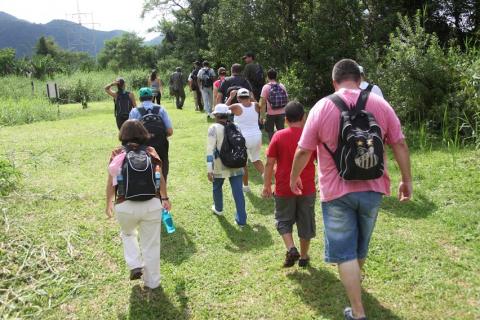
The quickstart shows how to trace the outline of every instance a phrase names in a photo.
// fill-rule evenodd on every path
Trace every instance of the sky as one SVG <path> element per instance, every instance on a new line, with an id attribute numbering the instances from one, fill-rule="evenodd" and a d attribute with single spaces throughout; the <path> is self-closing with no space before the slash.
<path id="1" fill-rule="evenodd" d="M 156 25 L 158 19 L 154 19 L 150 16 L 142 20 L 140 16 L 142 10 L 143 0 L 55 0 L 0 0 L 0 10 L 21 19 L 36 23 L 41 23 L 43 24 L 55 19 L 63 19 L 78 22 L 78 18 L 71 15 L 79 11 L 77 9 L 77 1 L 81 13 L 88 13 L 88 16 L 82 16 L 82 22 L 86 22 L 85 26 L 91 28 L 90 22 L 91 18 L 90 14 L 93 14 L 93 19 L 96 24 L 94 29 L 108 31 L 117 29 L 136 32 L 148 40 L 158 35 L 154 33 L 147 34 L 147 29 Z"/>

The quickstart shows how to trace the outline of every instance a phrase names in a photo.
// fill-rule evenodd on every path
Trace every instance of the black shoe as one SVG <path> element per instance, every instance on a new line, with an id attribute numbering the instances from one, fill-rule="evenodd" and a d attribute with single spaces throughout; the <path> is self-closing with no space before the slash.
<path id="1" fill-rule="evenodd" d="M 299 259 L 300 255 L 296 247 L 292 247 L 286 253 L 285 261 L 284 262 L 283 267 L 292 267 L 298 259 Z"/>
<path id="2" fill-rule="evenodd" d="M 304 259 L 300 258 L 298 261 L 299 268 L 300 267 L 305 268 L 309 266 L 310 257 L 306 256 L 308 257 Z"/>
<path id="3" fill-rule="evenodd" d="M 350 307 L 346 307 L 344 311 L 344 316 L 345 320 L 367 320 L 367 318 L 366 317 L 356 318 L 353 317 L 353 313 L 351 308 Z"/>
<path id="4" fill-rule="evenodd" d="M 137 280 L 141 278 L 143 273 L 142 270 L 142 268 L 137 268 L 130 270 L 130 280 Z"/>

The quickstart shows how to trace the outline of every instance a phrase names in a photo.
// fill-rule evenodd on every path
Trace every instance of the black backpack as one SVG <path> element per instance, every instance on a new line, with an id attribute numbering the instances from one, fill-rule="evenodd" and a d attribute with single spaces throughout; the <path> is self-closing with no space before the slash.
<path id="1" fill-rule="evenodd" d="M 262 66 L 259 64 L 257 64 L 257 67 L 255 71 L 255 76 L 253 80 L 252 78 L 252 83 L 251 83 L 254 88 L 262 88 L 265 83 L 265 77 Z"/>
<path id="2" fill-rule="evenodd" d="M 247 151 L 245 139 L 235 124 L 229 121 L 224 125 L 224 138 L 219 152 L 219 156 L 224 166 L 231 168 L 242 168 L 246 166 L 247 162 Z"/>
<path id="3" fill-rule="evenodd" d="M 196 69 L 193 70 L 191 74 L 192 83 L 191 86 L 192 90 L 196 90 L 198 89 L 198 85 L 197 81 L 198 77 L 198 72 L 201 70 L 196 68 Z"/>
<path id="4" fill-rule="evenodd" d="M 129 92 L 127 91 L 123 91 L 122 93 L 118 92 L 117 95 L 116 99 L 114 99 L 115 111 L 115 116 L 118 117 L 128 117 L 130 112 L 132 108 L 132 103 L 130 99 Z"/>
<path id="5" fill-rule="evenodd" d="M 203 72 L 200 80 L 202 84 L 202 86 L 206 88 L 210 88 L 213 87 L 213 77 L 210 69 L 203 69 Z"/>
<path id="6" fill-rule="evenodd" d="M 384 175 L 384 148 L 381 129 L 377 123 L 373 115 L 365 110 L 365 105 L 370 92 L 365 90 L 362 90 L 355 106 L 349 109 L 344 101 L 338 95 L 333 94 L 328 97 L 336 106 L 341 111 L 338 144 L 337 149 L 333 153 L 325 143 L 324 146 L 334 159 L 337 169 L 341 178 L 345 180 L 367 180 L 376 179 Z"/>
<path id="7" fill-rule="evenodd" d="M 160 106 L 155 105 L 153 108 L 147 110 L 143 107 L 139 107 L 137 108 L 142 118 L 140 119 L 147 130 L 151 135 L 151 137 L 149 141 L 149 145 L 153 146 L 156 150 L 162 160 L 165 160 L 168 153 L 168 142 L 166 128 L 165 124 L 160 114 Z"/>
<path id="8" fill-rule="evenodd" d="M 159 137 L 166 136 L 166 128 L 163 120 L 160 114 L 160 106 L 155 106 L 152 108 L 147 110 L 146 108 L 142 107 L 137 108 L 141 116 L 141 120 L 143 124 L 150 134 L 155 137 Z"/>
<path id="9" fill-rule="evenodd" d="M 125 148 L 126 154 L 125 159 L 122 165 L 122 174 L 124 178 L 124 195 L 126 200 L 139 201 L 143 201 L 151 199 L 156 195 L 155 174 L 155 169 L 151 157 L 146 150 L 144 146 L 135 149 L 128 147 Z"/>

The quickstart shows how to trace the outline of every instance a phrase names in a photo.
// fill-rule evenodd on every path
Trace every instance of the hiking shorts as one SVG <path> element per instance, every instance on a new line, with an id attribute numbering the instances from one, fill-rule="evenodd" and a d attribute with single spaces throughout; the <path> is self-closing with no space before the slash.
<path id="1" fill-rule="evenodd" d="M 261 132 L 259 135 L 249 136 L 245 137 L 247 152 L 249 158 L 251 162 L 255 162 L 259 160 L 260 160 L 260 156 L 262 143 L 262 137 Z"/>
<path id="2" fill-rule="evenodd" d="M 367 255 L 370 240 L 376 221 L 382 198 L 382 194 L 377 192 L 353 192 L 328 202 L 322 202 L 322 210 L 324 223 L 325 261 L 328 263 L 340 263 L 358 259 L 365 259 Z"/>
<path id="3" fill-rule="evenodd" d="M 293 229 L 293 224 L 297 224 L 298 237 L 308 240 L 316 236 L 315 211 L 315 205 L 316 193 L 310 195 L 300 196 L 283 197 L 275 196 L 275 212 L 276 228 L 280 235 L 292 233 Z"/>

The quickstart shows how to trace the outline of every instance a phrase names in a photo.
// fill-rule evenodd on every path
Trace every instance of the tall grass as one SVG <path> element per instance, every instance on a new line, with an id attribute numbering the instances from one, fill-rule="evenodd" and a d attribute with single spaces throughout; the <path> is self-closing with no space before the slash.
<path id="1" fill-rule="evenodd" d="M 110 83 L 119 77 L 125 78 L 127 85 L 127 90 L 136 90 L 143 86 L 147 86 L 147 80 L 149 72 L 145 70 L 120 71 L 118 74 L 108 70 L 103 71 L 87 72 L 77 72 L 71 75 L 61 74 L 57 75 L 52 79 L 46 80 L 30 79 L 26 77 L 18 76 L 8 76 L 0 78 L 2 82 L 2 86 L 0 86 L 0 96 L 2 99 L 9 98 L 15 99 L 26 98 L 43 98 L 47 96 L 46 91 L 46 82 L 53 82 L 57 83 L 60 93 L 60 103 L 68 103 L 81 102 L 81 97 L 86 96 L 89 101 L 101 101 L 108 98 L 103 89 L 106 84 Z"/>
<path id="2" fill-rule="evenodd" d="M 58 109 L 56 105 L 50 103 L 47 98 L 33 97 L 35 98 L 24 98 L 20 99 L 6 98 L 2 99 L 0 110 L 0 126 L 10 126 L 41 121 L 58 119 Z"/>

